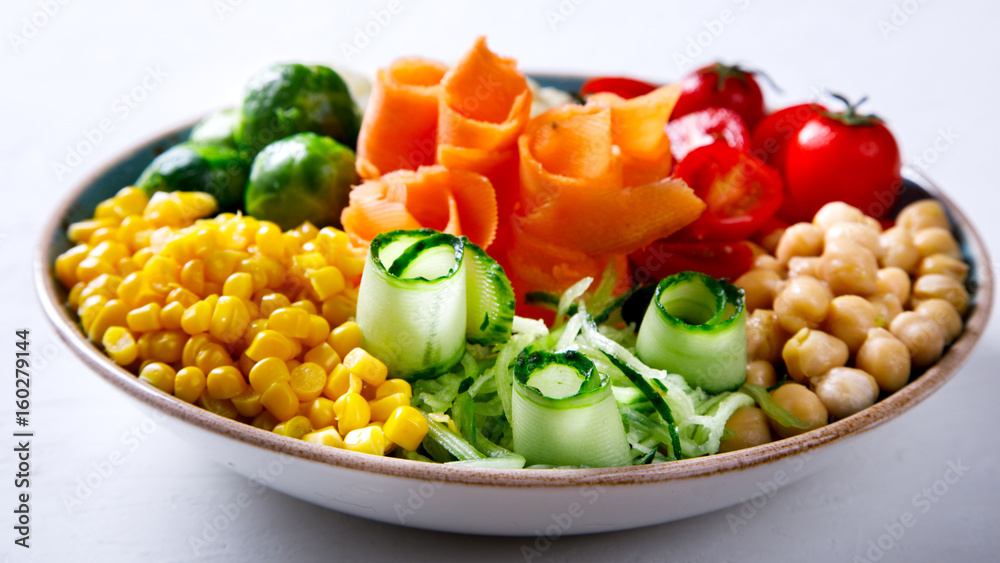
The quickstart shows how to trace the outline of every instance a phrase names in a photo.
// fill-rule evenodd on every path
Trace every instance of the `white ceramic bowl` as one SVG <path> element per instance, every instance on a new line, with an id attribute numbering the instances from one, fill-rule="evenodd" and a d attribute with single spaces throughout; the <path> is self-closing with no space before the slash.
<path id="1" fill-rule="evenodd" d="M 968 260 L 973 264 L 969 285 L 973 300 L 965 331 L 940 361 L 901 390 L 860 413 L 799 436 L 736 452 L 654 465 L 578 470 L 507 470 L 455 467 L 360 454 L 295 440 L 222 418 L 157 390 L 116 365 L 86 339 L 76 321 L 75 314 L 65 307 L 66 293 L 52 275 L 54 258 L 69 246 L 64 232 L 68 223 L 91 216 L 96 203 L 132 182 L 156 153 L 185 137 L 190 128 L 180 128 L 146 143 L 83 181 L 62 203 L 44 233 L 35 264 L 36 287 L 45 312 L 65 342 L 97 374 L 161 419 L 164 425 L 220 463 L 271 488 L 330 509 L 380 521 L 443 531 L 498 535 L 553 536 L 613 531 L 672 521 L 759 499 L 780 487 L 813 474 L 846 453 L 844 446 L 905 412 L 931 394 L 954 375 L 974 347 L 986 325 L 992 302 L 993 278 L 982 242 L 963 214 L 925 178 L 909 170 L 903 202 L 933 196 L 947 207 Z"/>

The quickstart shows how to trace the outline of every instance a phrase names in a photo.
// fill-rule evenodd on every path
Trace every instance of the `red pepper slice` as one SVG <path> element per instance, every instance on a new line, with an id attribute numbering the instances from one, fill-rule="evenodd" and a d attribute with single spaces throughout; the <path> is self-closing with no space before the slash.
<path id="1" fill-rule="evenodd" d="M 679 162 L 694 149 L 720 141 L 742 151 L 750 146 L 750 133 L 739 113 L 727 108 L 710 108 L 693 112 L 668 122 L 666 132 L 670 140 L 672 154 Z"/>
<path id="2" fill-rule="evenodd" d="M 643 95 L 655 90 L 657 86 L 644 81 L 623 77 L 596 77 L 585 82 L 580 90 L 579 94 L 582 98 L 592 93 L 603 92 L 608 92 L 616 94 L 622 98 L 629 99 Z"/>
<path id="3" fill-rule="evenodd" d="M 681 231 L 680 236 L 700 241 L 731 241 L 745 239 L 754 233 L 777 212 L 782 202 L 783 185 L 781 174 L 747 153 L 719 142 L 692 150 L 678 166 L 675 174 L 686 181 L 698 197 L 706 202 L 707 208 L 697 220 Z"/>
<path id="4" fill-rule="evenodd" d="M 659 280 L 682 271 L 697 271 L 716 278 L 735 279 L 752 268 L 754 260 L 754 252 L 746 242 L 713 243 L 703 242 L 674 242 L 669 239 L 661 239 L 631 254 L 629 258 L 633 283 L 642 284 L 655 280 Z"/>

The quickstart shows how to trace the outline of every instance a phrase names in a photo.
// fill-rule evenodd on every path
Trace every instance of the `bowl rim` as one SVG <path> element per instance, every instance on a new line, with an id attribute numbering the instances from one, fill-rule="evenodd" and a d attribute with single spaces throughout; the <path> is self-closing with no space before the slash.
<path id="1" fill-rule="evenodd" d="M 938 186 L 919 171 L 906 167 L 903 175 L 914 181 L 944 205 L 964 236 L 978 275 L 972 314 L 967 318 L 963 332 L 937 363 L 901 389 L 859 413 L 801 435 L 738 451 L 651 465 L 578 469 L 501 469 L 449 466 L 383 456 L 374 456 L 319 445 L 286 437 L 217 415 L 160 391 L 114 363 L 89 341 L 60 298 L 58 285 L 48 258 L 49 251 L 70 208 L 93 183 L 126 160 L 196 124 L 197 120 L 188 120 L 140 143 L 109 160 L 79 181 L 61 202 L 44 227 L 35 252 L 33 270 L 36 293 L 46 317 L 59 336 L 80 359 L 108 383 L 134 399 L 169 416 L 207 431 L 268 451 L 346 469 L 425 481 L 521 488 L 637 485 L 705 477 L 770 464 L 809 452 L 825 444 L 845 440 L 875 428 L 897 417 L 921 402 L 955 375 L 985 331 L 992 307 L 994 283 L 992 265 L 981 237 L 966 216 Z"/>

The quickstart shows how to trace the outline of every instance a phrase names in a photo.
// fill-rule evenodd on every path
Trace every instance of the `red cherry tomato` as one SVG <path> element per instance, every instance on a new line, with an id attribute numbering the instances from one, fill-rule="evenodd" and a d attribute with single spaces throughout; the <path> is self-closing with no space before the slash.
<path id="1" fill-rule="evenodd" d="M 633 283 L 643 284 L 653 280 L 659 280 L 682 271 L 699 271 L 715 278 L 736 279 L 752 267 L 754 259 L 753 250 L 744 242 L 720 243 L 692 242 L 673 242 L 669 239 L 661 239 L 633 253 L 630 258 Z"/>
<path id="2" fill-rule="evenodd" d="M 655 90 L 657 86 L 646 82 L 634 79 L 622 77 L 599 77 L 588 80 L 581 88 L 579 94 L 582 97 L 593 93 L 602 92 L 608 92 L 616 94 L 626 99 L 637 97 L 646 94 Z"/>
<path id="3" fill-rule="evenodd" d="M 751 154 L 779 171 L 783 170 L 787 148 L 791 141 L 806 122 L 826 110 L 823 106 L 809 103 L 792 106 L 778 110 L 764 117 L 753 130 L 751 145 Z"/>
<path id="4" fill-rule="evenodd" d="M 698 219 L 681 231 L 678 235 L 700 241 L 731 241 L 745 239 L 756 231 L 779 210 L 782 199 L 782 181 L 779 173 L 747 153 L 719 142 L 698 148 L 688 154 L 678 165 L 676 175 L 684 180 L 708 206 Z"/>
<path id="5" fill-rule="evenodd" d="M 877 116 L 857 114 L 855 105 L 848 104 L 847 110 L 841 113 L 822 112 L 806 121 L 788 146 L 785 155 L 784 173 L 787 205 L 782 211 L 788 220 L 810 220 L 819 208 L 830 201 L 843 201 L 874 217 L 882 217 L 894 206 L 902 187 L 900 151 L 893 135 Z"/>
<path id="6" fill-rule="evenodd" d="M 720 141 L 739 150 L 745 150 L 750 144 L 749 132 L 741 117 L 733 110 L 726 108 L 710 108 L 694 112 L 668 122 L 666 131 L 671 143 L 671 150 L 676 160 L 681 161 L 691 150 Z"/>
<path id="7" fill-rule="evenodd" d="M 736 66 L 729 66 L 717 63 L 697 70 L 682 81 L 682 92 L 672 115 L 674 119 L 708 107 L 723 107 L 731 109 L 738 113 L 751 130 L 764 116 L 764 102 L 761 90 L 752 72 L 745 71 Z"/>

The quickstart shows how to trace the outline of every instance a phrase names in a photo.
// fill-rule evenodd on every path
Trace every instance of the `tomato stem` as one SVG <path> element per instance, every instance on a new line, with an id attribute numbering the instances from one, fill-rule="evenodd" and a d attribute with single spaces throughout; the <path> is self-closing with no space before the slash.
<path id="1" fill-rule="evenodd" d="M 716 77 L 716 90 L 721 92 L 724 89 L 725 81 L 731 77 L 740 81 L 746 83 L 748 74 L 754 74 L 743 69 L 738 65 L 727 65 L 718 62 L 701 71 L 705 74 L 713 73 Z"/>
<path id="2" fill-rule="evenodd" d="M 857 110 L 860 105 L 867 101 L 868 96 L 864 96 L 855 103 L 851 103 L 844 95 L 832 92 L 826 92 L 829 96 L 843 102 L 846 106 L 846 110 L 839 112 L 821 111 L 820 113 L 825 116 L 843 123 L 850 126 L 870 126 L 883 123 L 882 119 L 876 115 L 872 114 L 860 114 Z"/>

